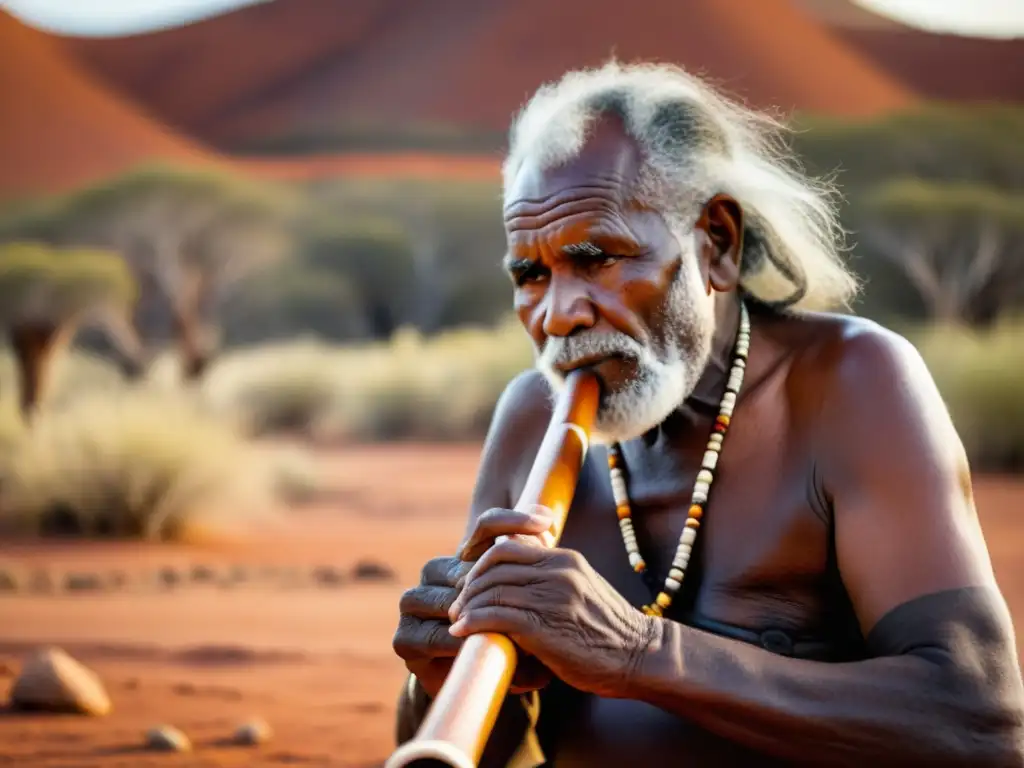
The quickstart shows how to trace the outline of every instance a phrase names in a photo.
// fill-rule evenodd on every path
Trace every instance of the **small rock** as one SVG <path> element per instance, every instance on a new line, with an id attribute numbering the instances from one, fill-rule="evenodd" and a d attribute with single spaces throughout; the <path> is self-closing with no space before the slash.
<path id="1" fill-rule="evenodd" d="M 76 713 L 97 716 L 107 715 L 112 709 L 111 701 L 97 675 L 59 648 L 47 648 L 30 657 L 23 665 L 10 693 L 10 705 L 16 709 Z"/>
<path id="2" fill-rule="evenodd" d="M 192 746 L 190 739 L 180 730 L 170 725 L 161 725 L 148 730 L 146 734 L 146 746 L 151 749 L 159 751 L 182 752 L 191 752 Z"/>
<path id="3" fill-rule="evenodd" d="M 360 580 L 383 581 L 392 581 L 395 577 L 395 572 L 387 566 L 373 561 L 361 561 L 353 568 L 353 575 L 355 579 Z"/>
<path id="4" fill-rule="evenodd" d="M 161 586 L 166 589 L 172 589 L 179 585 L 182 581 L 182 576 L 173 568 L 169 566 L 160 569 L 158 575 L 158 581 Z"/>
<path id="5" fill-rule="evenodd" d="M 17 591 L 19 585 L 17 577 L 12 573 L 8 571 L 0 571 L 0 592 L 4 592 Z"/>
<path id="6" fill-rule="evenodd" d="M 70 573 L 65 576 L 64 583 L 65 590 L 78 592 L 83 591 L 101 591 L 104 587 L 104 582 L 100 575 L 91 573 Z"/>
<path id="7" fill-rule="evenodd" d="M 235 732 L 233 738 L 234 743 L 247 746 L 253 746 L 264 743 L 269 740 L 272 734 L 270 727 L 264 720 L 257 718 L 242 724 Z"/>
<path id="8" fill-rule="evenodd" d="M 312 575 L 313 580 L 321 586 L 332 587 L 336 587 L 342 585 L 345 579 L 343 574 L 340 570 L 327 566 L 319 566 L 313 570 Z"/>
<path id="9" fill-rule="evenodd" d="M 28 590 L 34 593 L 49 593 L 54 591 L 55 586 L 52 578 L 46 570 L 39 569 L 33 572 L 28 583 Z"/>
<path id="10" fill-rule="evenodd" d="M 216 578 L 216 573 L 211 567 L 203 565 L 194 565 L 191 570 L 191 578 L 193 582 L 200 583 L 212 583 Z"/>

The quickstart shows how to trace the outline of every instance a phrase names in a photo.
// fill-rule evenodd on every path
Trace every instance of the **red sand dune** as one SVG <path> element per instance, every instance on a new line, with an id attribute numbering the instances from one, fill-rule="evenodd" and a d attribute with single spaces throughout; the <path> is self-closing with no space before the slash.
<path id="1" fill-rule="evenodd" d="M 985 39 L 923 33 L 904 28 L 888 29 L 862 29 L 851 28 L 837 30 L 837 35 L 856 50 L 876 61 L 888 71 L 928 98 L 966 103 L 977 102 L 1024 102 L 1024 38 L 1008 39 Z"/>
<path id="2" fill-rule="evenodd" d="M 277 0 L 178 29 L 114 40 L 62 40 L 84 63 L 173 123 L 196 131 L 207 140 L 221 145 L 285 136 L 301 126 L 316 126 L 335 121 L 427 122 L 505 131 L 510 116 L 534 87 L 572 67 L 598 63 L 614 52 L 620 57 L 674 61 L 706 73 L 759 106 L 808 109 L 848 115 L 873 114 L 904 106 L 915 100 L 908 89 L 842 43 L 818 21 L 786 0 L 692 0 L 686 3 L 636 0 L 624 16 L 618 2 L 523 0 L 513 3 L 481 3 L 476 0 L 396 0 L 375 4 L 337 0 Z"/>
<path id="3" fill-rule="evenodd" d="M 55 571 L 121 569 L 129 575 L 168 564 L 180 569 L 198 563 L 222 569 L 233 563 L 312 566 L 323 563 L 347 566 L 364 557 L 387 563 L 398 572 L 398 580 L 385 584 L 349 584 L 336 588 L 285 588 L 269 586 L 185 587 L 157 595 L 146 589 L 90 595 L 0 595 L 0 702 L 26 652 L 37 643 L 58 643 L 100 673 L 114 702 L 114 714 L 104 719 L 0 714 L 0 764 L 53 768 L 140 768 L 171 765 L 266 768 L 285 765 L 367 768 L 380 765 L 392 748 L 395 700 L 405 669 L 391 649 L 400 592 L 417 580 L 420 567 L 429 557 L 451 553 L 461 537 L 480 446 L 404 446 L 355 447 L 322 455 L 325 470 L 343 491 L 341 500 L 294 512 L 284 528 L 234 544 L 201 547 L 66 543 L 2 546 L 0 568 L 45 567 Z M 976 483 L 977 503 L 997 572 L 1018 625 L 1024 615 L 1024 522 L 1019 513 L 1024 496 L 1024 481 L 980 477 Z M 197 748 L 192 756 L 161 755 L 138 751 L 145 729 L 160 723 L 173 723 L 191 736 Z M 265 717 L 275 732 L 270 742 L 252 751 L 223 743 L 238 723 L 253 716 Z M 401 476 L 402 484 L 384 481 Z"/>
<path id="4" fill-rule="evenodd" d="M 22 196 L 88 181 L 123 169 L 147 158 L 166 158 L 186 162 L 207 162 L 211 157 L 200 147 L 145 116 L 138 106 L 115 97 L 63 51 L 59 42 L 0 11 L 0 188 L 0 196 Z"/>

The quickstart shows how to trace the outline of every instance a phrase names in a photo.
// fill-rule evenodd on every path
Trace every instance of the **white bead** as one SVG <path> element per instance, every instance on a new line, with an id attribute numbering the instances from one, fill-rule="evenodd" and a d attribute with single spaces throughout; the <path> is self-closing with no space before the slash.
<path id="1" fill-rule="evenodd" d="M 669 570 L 668 578 L 673 579 L 677 581 L 681 581 L 684 577 L 684 570 L 677 568 L 673 568 Z"/>
<path id="2" fill-rule="evenodd" d="M 672 563 L 673 567 L 682 571 L 685 571 L 689 561 L 690 556 L 689 551 L 683 555 L 677 555 Z"/>
<path id="3" fill-rule="evenodd" d="M 709 439 L 709 445 L 714 445 L 720 448 L 724 439 L 722 434 L 718 433 L 713 433 Z"/>
<path id="4" fill-rule="evenodd" d="M 734 406 L 736 402 L 736 394 L 732 392 L 726 392 L 723 397 L 722 404 L 725 405 Z"/>
<path id="5" fill-rule="evenodd" d="M 627 490 L 624 481 L 621 476 L 613 476 L 612 479 L 613 492 L 617 505 L 623 505 L 628 503 L 628 499 Z"/>
<path id="6" fill-rule="evenodd" d="M 673 593 L 679 590 L 681 586 L 681 582 L 671 578 L 667 578 L 665 582 L 665 588 L 669 593 Z"/>
<path id="7" fill-rule="evenodd" d="M 708 487 L 713 480 L 713 475 L 709 470 L 703 469 L 698 472 L 697 477 L 697 482 L 706 484 Z"/>
<path id="8" fill-rule="evenodd" d="M 709 470 L 714 470 L 717 464 L 718 456 L 718 452 L 713 450 L 709 450 L 705 452 L 702 462 L 703 467 Z"/>
<path id="9" fill-rule="evenodd" d="M 705 496 L 708 494 L 710 487 L 710 483 L 698 479 L 694 486 L 694 494 L 701 494 Z"/>
<path id="10" fill-rule="evenodd" d="M 639 553 L 631 552 L 629 555 L 629 563 L 634 569 L 636 566 L 642 559 Z"/>
<path id="11" fill-rule="evenodd" d="M 690 527 L 684 527 L 681 537 L 681 541 L 685 544 L 691 547 L 696 538 L 697 530 Z"/>
<path id="12" fill-rule="evenodd" d="M 706 492 L 700 491 L 695 490 L 691 498 L 691 504 L 705 504 L 707 501 L 707 496 Z"/>
<path id="13" fill-rule="evenodd" d="M 733 406 L 729 405 L 721 407 L 720 414 L 727 416 L 731 418 L 733 411 Z"/>

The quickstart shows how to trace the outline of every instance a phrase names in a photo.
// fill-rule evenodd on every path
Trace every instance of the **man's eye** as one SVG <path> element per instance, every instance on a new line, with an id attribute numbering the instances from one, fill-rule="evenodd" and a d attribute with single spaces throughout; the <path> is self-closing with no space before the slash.
<path id="1" fill-rule="evenodd" d="M 520 286 L 542 279 L 545 275 L 543 269 L 535 266 L 520 271 L 516 273 L 515 280 L 516 284 Z"/>

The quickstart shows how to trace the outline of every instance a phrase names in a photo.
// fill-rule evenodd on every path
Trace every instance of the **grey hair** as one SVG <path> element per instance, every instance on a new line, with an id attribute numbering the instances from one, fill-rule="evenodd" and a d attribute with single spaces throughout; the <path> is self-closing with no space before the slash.
<path id="1" fill-rule="evenodd" d="M 639 203 L 659 210 L 679 235 L 694 225 L 702 205 L 718 192 L 733 196 L 743 208 L 745 222 L 741 268 L 741 289 L 755 300 L 779 309 L 825 310 L 848 306 L 859 289 L 859 281 L 841 260 L 843 233 L 829 183 L 804 175 L 782 139 L 784 124 L 767 114 L 749 109 L 676 66 L 663 64 L 621 64 L 613 60 L 598 68 L 571 71 L 558 80 L 541 86 L 516 116 L 512 124 L 503 172 L 506 191 L 525 161 L 536 163 L 542 169 L 562 164 L 579 154 L 597 117 L 611 114 L 621 118 L 628 135 L 639 144 L 643 160 L 631 196 Z"/>

